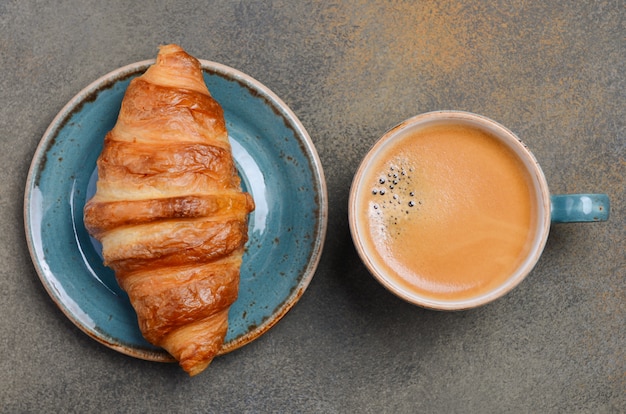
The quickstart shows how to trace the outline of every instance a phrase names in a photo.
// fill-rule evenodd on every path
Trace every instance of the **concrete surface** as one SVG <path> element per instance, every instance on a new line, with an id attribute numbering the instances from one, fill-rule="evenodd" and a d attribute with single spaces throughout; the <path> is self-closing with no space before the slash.
<path id="1" fill-rule="evenodd" d="M 626 42 L 626 4 L 622 1 L 549 2 L 537 1 L 280 1 L 61 1 L 7 0 L 0 2 L 0 140 L 0 201 L 3 213 L 0 220 L 0 292 L 0 412 L 228 412 L 621 413 L 626 412 L 626 143 Z M 51 120 L 69 99 L 95 79 L 125 64 L 154 57 L 159 43 L 178 42 L 192 54 L 237 68 L 264 83 L 285 101 L 301 119 L 315 143 L 325 169 L 330 200 L 329 229 L 324 254 L 312 284 L 294 309 L 262 338 L 215 361 L 207 372 L 190 380 L 177 366 L 133 359 L 106 348 L 79 331 L 53 304 L 39 281 L 28 254 L 23 227 L 22 198 L 28 168 L 38 142 Z M 553 192 L 606 192 L 612 198 L 612 213 L 609 223 L 554 225 L 544 256 L 528 279 L 503 299 L 477 310 L 455 313 L 432 312 L 403 303 L 376 283 L 356 256 L 347 225 L 348 188 L 359 161 L 382 132 L 414 114 L 437 109 L 461 109 L 484 114 L 508 126 L 526 142 L 540 160 Z"/>

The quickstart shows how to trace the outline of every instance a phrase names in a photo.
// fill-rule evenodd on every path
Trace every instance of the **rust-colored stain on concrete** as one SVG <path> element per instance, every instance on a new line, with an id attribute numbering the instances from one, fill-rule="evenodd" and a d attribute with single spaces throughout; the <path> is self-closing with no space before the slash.
<path id="1" fill-rule="evenodd" d="M 369 119 L 380 119 L 381 127 L 417 113 L 435 109 L 461 109 L 484 113 L 510 126 L 523 130 L 537 124 L 557 119 L 555 125 L 563 134 L 550 133 L 553 138 L 567 141 L 581 123 L 588 121 L 598 103 L 606 100 L 607 90 L 595 68 L 600 63 L 593 60 L 594 52 L 588 53 L 589 41 L 584 21 L 577 15 L 559 12 L 559 8 L 525 1 L 514 1 L 507 5 L 494 5 L 490 2 L 426 1 L 420 3 L 396 1 L 374 6 L 365 1 L 352 1 L 349 6 L 328 7 L 324 12 L 334 16 L 328 30 L 329 47 L 342 48 L 343 58 L 337 61 L 330 61 L 324 87 L 330 95 L 345 102 L 343 113 L 324 113 L 332 119 L 362 123 Z"/>

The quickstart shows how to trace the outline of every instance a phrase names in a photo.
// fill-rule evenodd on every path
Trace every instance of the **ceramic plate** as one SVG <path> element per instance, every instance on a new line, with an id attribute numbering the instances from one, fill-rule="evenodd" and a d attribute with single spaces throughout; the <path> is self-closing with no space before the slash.
<path id="1" fill-rule="evenodd" d="M 242 188 L 253 195 L 256 207 L 249 220 L 249 240 L 242 265 L 239 297 L 230 309 L 228 330 L 222 354 L 243 346 L 266 332 L 298 301 L 312 278 L 320 258 L 327 226 L 327 198 L 322 166 L 310 137 L 294 114 L 274 93 L 254 79 L 234 69 L 210 61 L 201 61 L 205 80 L 213 96 L 223 107 L 234 155 L 242 180 Z M 83 206 L 95 191 L 97 157 L 101 151 L 105 134 L 114 126 L 124 93 L 130 80 L 144 72 L 154 61 L 150 60 L 123 67 L 95 81 L 70 101 L 55 118 L 43 136 L 30 167 L 25 193 L 25 229 L 31 256 L 38 274 L 49 295 L 71 321 L 90 336 L 113 349 L 138 358 L 159 361 L 172 361 L 166 352 L 146 342 L 139 331 L 135 314 L 126 295 L 117 285 L 112 270 L 102 265 L 100 244 L 88 235 L 83 225 Z"/>

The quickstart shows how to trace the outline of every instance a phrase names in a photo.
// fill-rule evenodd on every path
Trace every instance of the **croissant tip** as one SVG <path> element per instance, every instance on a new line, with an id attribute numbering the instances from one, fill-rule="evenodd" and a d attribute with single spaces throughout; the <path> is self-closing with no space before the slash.
<path id="1" fill-rule="evenodd" d="M 162 44 L 158 46 L 159 52 L 177 51 L 181 51 L 185 50 L 179 45 L 174 43 L 165 43 L 167 44 Z"/>
<path id="2" fill-rule="evenodd" d="M 187 374 L 191 377 L 192 377 L 196 376 L 202 372 L 209 366 L 212 361 L 212 359 L 207 361 L 206 361 L 189 366 L 185 366 L 184 362 L 179 364 Z"/>

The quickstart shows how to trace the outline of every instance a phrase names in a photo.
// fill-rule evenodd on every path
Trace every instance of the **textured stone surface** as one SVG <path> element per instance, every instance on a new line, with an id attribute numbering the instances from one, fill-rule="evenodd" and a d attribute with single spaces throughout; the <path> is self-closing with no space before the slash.
<path id="1" fill-rule="evenodd" d="M 0 3 L 0 145 L 0 202 L 3 212 L 0 222 L 0 289 L 3 293 L 0 311 L 0 412 L 205 412 L 622 412 L 626 411 L 626 122 L 624 114 L 626 92 L 626 6 L 623 1 L 551 2 L 527 1 L 350 1 L 342 2 L 158 1 L 154 2 L 73 0 L 54 2 L 6 0 Z M 154 57 L 159 43 L 178 42 L 192 54 L 237 68 L 267 85 L 293 109 L 312 136 L 325 169 L 329 195 L 329 230 L 324 254 L 312 284 L 294 309 L 258 341 L 218 359 L 199 377 L 189 379 L 174 365 L 146 362 L 121 355 L 91 340 L 65 318 L 46 294 L 30 262 L 23 230 L 22 198 L 28 168 L 38 142 L 53 117 L 73 95 L 95 79 L 122 65 Z M 394 297 L 373 280 L 355 254 L 347 223 L 347 198 L 352 176 L 365 152 L 383 132 L 409 116 L 435 109 L 460 109 L 484 114 L 511 128 L 530 146 L 542 165 L 553 192 L 607 192 L 612 199 L 613 211 L 609 223 L 555 225 L 541 261 L 525 282 L 503 299 L 474 311 L 440 314 L 411 306 Z"/>

